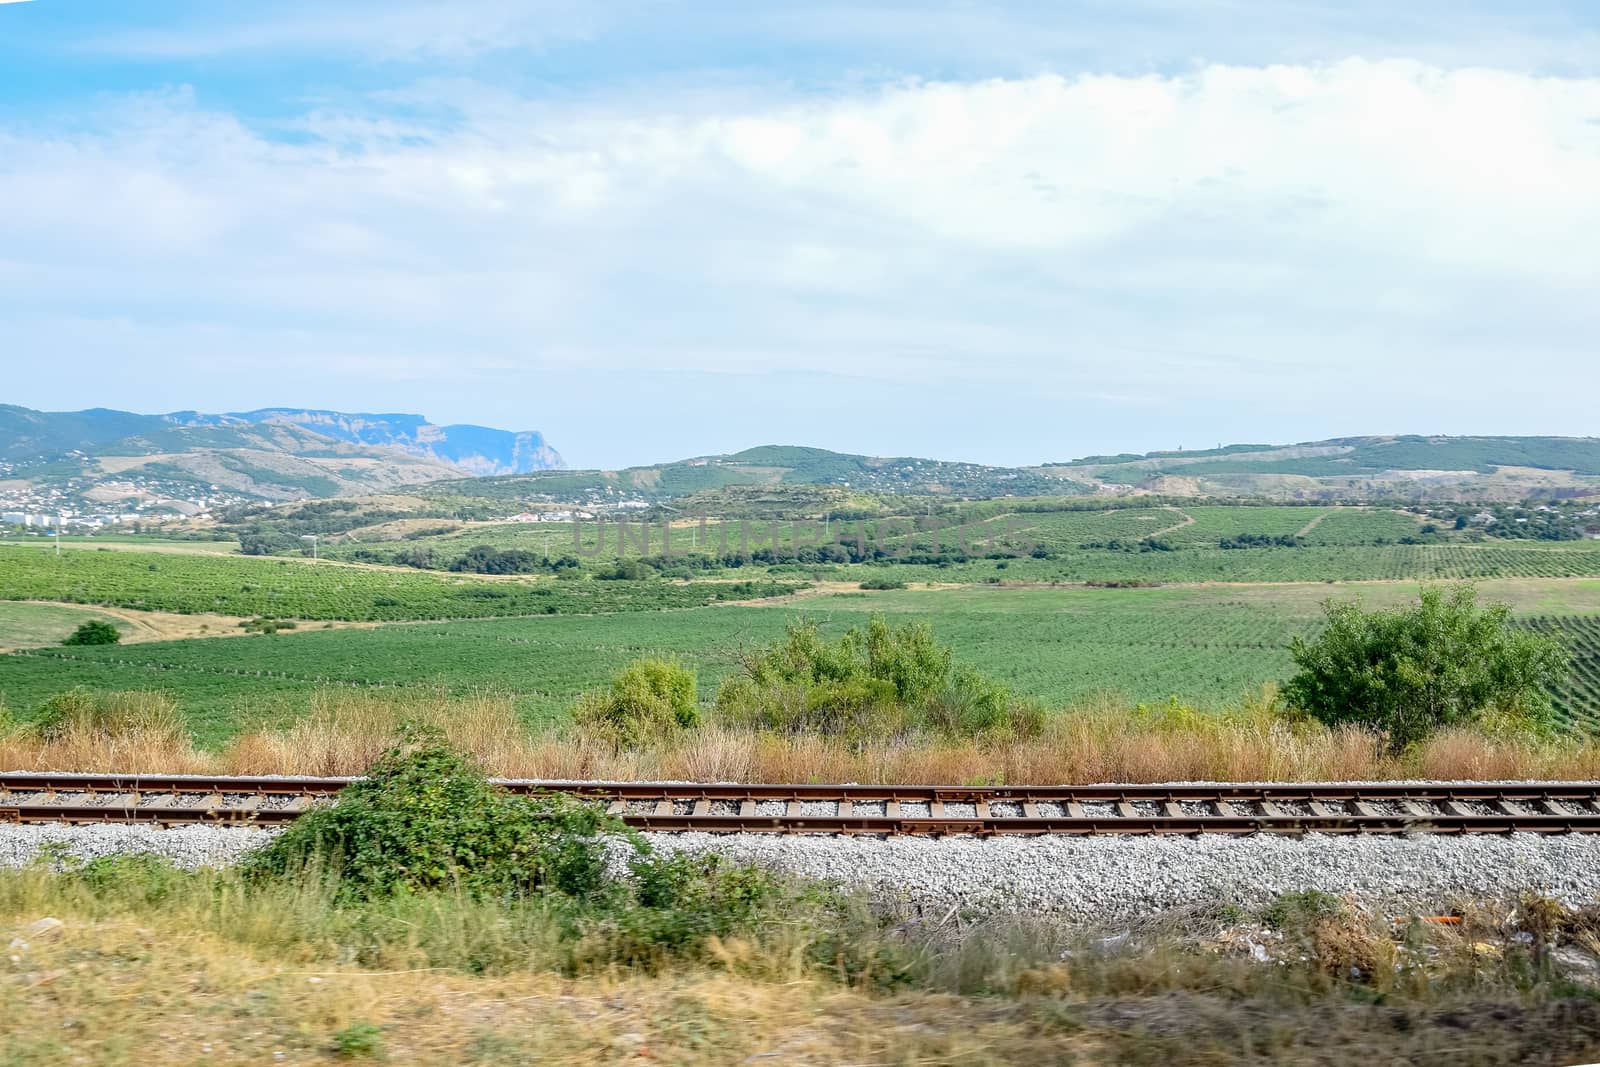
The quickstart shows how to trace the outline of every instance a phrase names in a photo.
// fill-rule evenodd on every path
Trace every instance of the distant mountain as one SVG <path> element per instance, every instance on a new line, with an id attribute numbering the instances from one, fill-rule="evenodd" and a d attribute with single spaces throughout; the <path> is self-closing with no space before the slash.
<path id="1" fill-rule="evenodd" d="M 1600 438 L 1391 436 L 1343 438 L 1292 445 L 1244 444 L 1209 450 L 1102 456 L 1016 468 L 907 457 L 880 458 L 795 446 L 762 446 L 740 452 L 616 470 L 547 471 L 515 476 L 436 482 L 421 492 L 426 497 L 506 510 L 541 504 L 604 505 L 632 501 L 690 507 L 715 499 L 719 514 L 750 507 L 781 512 L 786 502 L 751 494 L 763 487 L 775 493 L 800 486 L 827 487 L 826 496 L 807 495 L 807 507 L 847 507 L 851 496 L 882 494 L 980 498 L 1096 494 L 1243 498 L 1361 500 L 1437 499 L 1502 500 L 1600 495 Z"/>
<path id="2" fill-rule="evenodd" d="M 278 408 L 216 415 L 194 412 L 147 415 L 103 409 L 74 412 L 45 412 L 0 404 L 0 493 L 9 507 L 51 509 L 138 506 L 193 510 L 195 498 L 284 500 L 383 493 L 398 487 L 485 473 L 516 473 L 561 466 L 562 459 L 537 432 L 516 433 L 475 426 L 436 426 L 416 415 L 378 415 Z"/>
<path id="3" fill-rule="evenodd" d="M 433 426 L 422 415 L 351 413 L 322 410 L 271 408 L 215 416 L 186 411 L 163 416 L 170 423 L 187 426 L 210 426 L 288 422 L 345 443 L 395 448 L 412 454 L 442 461 L 472 474 L 482 476 L 516 474 L 564 467 L 562 458 L 537 431 L 514 432 L 473 425 Z"/>

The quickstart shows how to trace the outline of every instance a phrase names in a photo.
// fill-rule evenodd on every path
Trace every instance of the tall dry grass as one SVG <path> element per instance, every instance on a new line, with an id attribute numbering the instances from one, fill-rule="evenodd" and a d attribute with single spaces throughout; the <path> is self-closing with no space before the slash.
<path id="1" fill-rule="evenodd" d="M 1270 691 L 1226 709 L 1201 711 L 1177 704 L 1135 709 L 1108 699 L 1052 714 L 1039 737 L 1007 741 L 905 739 L 856 745 L 828 736 L 763 734 L 714 724 L 639 747 L 623 748 L 567 730 L 531 731 L 518 719 L 512 699 L 504 695 L 378 694 L 337 690 L 318 693 L 303 716 L 283 727 L 249 731 L 215 753 L 195 749 L 171 700 L 159 694 L 104 694 L 58 718 L 50 732 L 14 727 L 0 734 L 0 768 L 66 771 L 340 775 L 358 775 L 413 722 L 431 726 L 497 776 L 542 779 L 1001 784 L 1066 784 L 1208 780 L 1310 781 L 1418 777 L 1446 779 L 1600 779 L 1600 743 L 1590 739 L 1497 737 L 1465 730 L 1446 731 L 1404 757 L 1394 757 L 1372 734 L 1286 718 Z"/>
<path id="2" fill-rule="evenodd" d="M 76 690 L 50 698 L 39 721 L 25 729 L 0 719 L 0 767 L 23 770 L 125 773 L 165 770 L 169 773 L 201 773 L 210 770 L 214 757 L 195 748 L 180 708 L 168 695 L 154 691 L 96 692 Z"/>
<path id="3" fill-rule="evenodd" d="M 217 756 L 221 772 L 239 774 L 296 774 L 330 776 L 359 775 L 398 739 L 405 724 L 414 724 L 440 731 L 454 747 L 472 754 L 487 768 L 514 765 L 529 742 L 529 734 L 516 715 L 511 700 L 503 695 L 481 694 L 453 696 L 440 692 L 385 694 L 327 689 L 314 695 L 308 713 L 284 728 L 242 734 Z"/>

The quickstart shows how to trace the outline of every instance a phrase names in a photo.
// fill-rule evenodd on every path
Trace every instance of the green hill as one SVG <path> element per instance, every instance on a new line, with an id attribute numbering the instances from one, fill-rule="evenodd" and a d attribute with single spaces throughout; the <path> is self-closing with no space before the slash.
<path id="1" fill-rule="evenodd" d="M 856 493 L 988 498 L 1005 496 L 1070 495 L 1094 491 L 1087 480 L 1038 468 L 1011 468 L 910 457 L 870 457 L 807 447 L 767 445 L 735 453 L 611 471 L 594 470 L 552 471 L 513 476 L 438 482 L 413 491 L 434 501 L 449 498 L 505 503 L 614 504 L 630 500 L 657 503 L 730 487 L 800 485 L 830 486 Z"/>

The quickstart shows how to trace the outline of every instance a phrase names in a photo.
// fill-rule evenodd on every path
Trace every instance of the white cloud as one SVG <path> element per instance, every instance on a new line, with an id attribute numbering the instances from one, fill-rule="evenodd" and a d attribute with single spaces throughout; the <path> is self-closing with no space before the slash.
<path id="1" fill-rule="evenodd" d="M 1600 81 L 1353 60 L 1325 66 L 1206 67 L 1175 77 L 1056 76 L 960 83 L 911 83 L 849 95 L 715 107 L 703 100 L 559 107 L 454 87 L 447 126 L 371 111 L 318 113 L 278 140 L 178 93 L 130 101 L 101 118 L 100 133 L 0 131 L 0 222 L 1 348 L 52 346 L 64 319 L 83 358 L 202 360 L 224 339 L 241 361 L 266 361 L 286 345 L 297 363 L 357 379 L 394 351 L 412 375 L 504 390 L 552 368 L 749 375 L 820 368 L 888 396 L 906 379 L 945 384 L 953 411 L 976 382 L 1051 398 L 1139 396 L 1138 417 L 1208 404 L 1241 418 L 1269 403 L 1291 414 L 1343 407 L 1404 430 L 1418 394 L 1468 413 L 1524 400 L 1558 420 L 1584 418 L 1582 390 L 1548 390 L 1549 381 L 1589 373 L 1600 260 Z M 1499 372 L 1514 351 L 1520 378 L 1489 396 L 1480 376 Z"/>

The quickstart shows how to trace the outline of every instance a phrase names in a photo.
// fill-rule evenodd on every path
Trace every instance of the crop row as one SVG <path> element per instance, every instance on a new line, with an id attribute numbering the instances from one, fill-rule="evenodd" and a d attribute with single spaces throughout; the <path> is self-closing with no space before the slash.
<path id="1" fill-rule="evenodd" d="M 260 558 L 76 550 L 57 556 L 37 549 L 0 546 L 0 597 L 13 600 L 43 600 L 185 613 L 211 613 L 304 619 L 390 621 L 636 611 L 686 607 L 793 591 L 797 586 L 773 582 L 680 584 L 658 581 L 530 580 L 508 581 L 467 580 L 454 575 Z"/>
<path id="2" fill-rule="evenodd" d="M 1556 686 L 1553 695 L 1555 705 L 1564 722 L 1574 728 L 1590 732 L 1600 732 L 1600 618 L 1589 616 L 1541 616 L 1526 620 L 1525 624 L 1536 631 L 1560 637 L 1571 657 L 1571 672 L 1568 678 Z"/>

